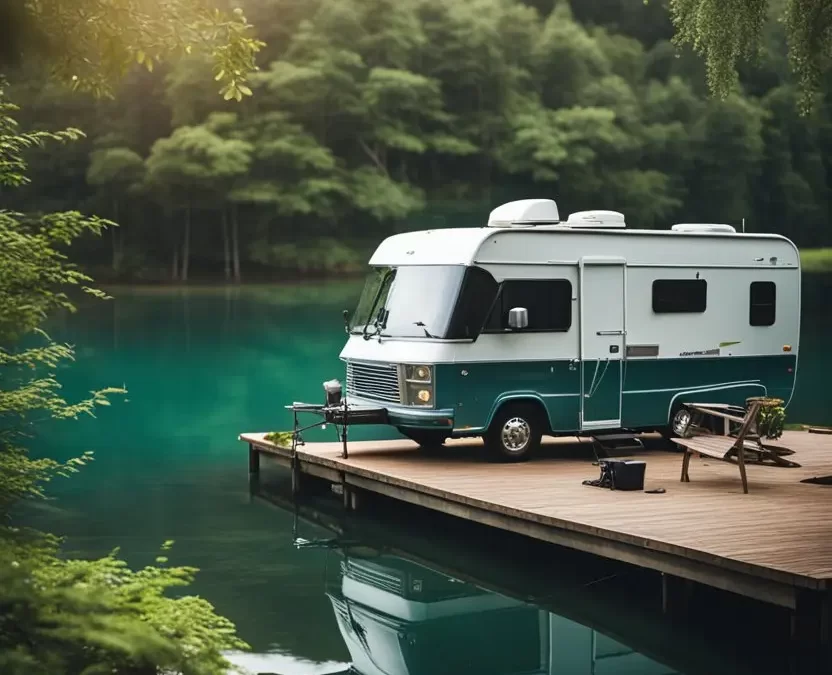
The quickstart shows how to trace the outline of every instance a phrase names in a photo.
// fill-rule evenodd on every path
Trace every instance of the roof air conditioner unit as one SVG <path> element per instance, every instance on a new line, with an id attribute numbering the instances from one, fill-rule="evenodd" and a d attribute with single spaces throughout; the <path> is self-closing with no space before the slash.
<path id="1" fill-rule="evenodd" d="M 574 228 L 626 228 L 625 218 L 623 214 L 619 212 L 604 210 L 592 210 L 572 213 L 565 224 L 569 227 Z"/>
<path id="2" fill-rule="evenodd" d="M 557 224 L 559 220 L 559 212 L 556 204 L 553 200 L 545 199 L 529 199 L 509 202 L 498 207 L 491 212 L 488 223 L 489 227 L 511 228 L 516 227 L 531 227 L 537 225 L 544 225 Z"/>
<path id="3" fill-rule="evenodd" d="M 681 224 L 676 224 L 671 227 L 671 230 L 677 232 L 700 233 L 735 233 L 736 229 L 732 225 L 722 224 L 694 223 L 683 223 Z"/>

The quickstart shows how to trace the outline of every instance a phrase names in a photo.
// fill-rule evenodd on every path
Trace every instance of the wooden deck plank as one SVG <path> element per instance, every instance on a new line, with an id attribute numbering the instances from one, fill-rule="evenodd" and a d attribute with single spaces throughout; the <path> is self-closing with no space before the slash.
<path id="1" fill-rule="evenodd" d="M 394 496 L 397 490 L 448 504 L 448 510 L 476 509 L 479 520 L 489 513 L 516 523 L 526 522 L 530 528 L 548 528 L 560 536 L 582 537 L 650 552 L 786 585 L 820 588 L 832 588 L 832 488 L 799 482 L 805 478 L 832 474 L 832 438 L 800 432 L 786 432 L 780 444 L 793 449 L 800 467 L 788 468 L 746 463 L 751 492 L 744 495 L 735 465 L 715 459 L 693 457 L 690 467 L 693 483 L 679 482 L 682 452 L 636 451 L 628 456 L 646 460 L 645 490 L 664 487 L 666 494 L 612 491 L 581 485 L 584 479 L 598 478 L 599 468 L 592 465 L 592 451 L 587 442 L 576 443 L 574 438 L 548 441 L 538 459 L 523 464 L 494 464 L 482 460 L 477 441 L 453 441 L 445 450 L 425 455 L 410 441 L 351 442 L 347 461 L 340 457 L 340 443 L 307 444 L 299 449 L 300 464 L 319 466 L 345 474 Z M 262 434 L 243 434 L 240 438 L 268 452 L 288 457 L 288 452 L 264 441 Z"/>

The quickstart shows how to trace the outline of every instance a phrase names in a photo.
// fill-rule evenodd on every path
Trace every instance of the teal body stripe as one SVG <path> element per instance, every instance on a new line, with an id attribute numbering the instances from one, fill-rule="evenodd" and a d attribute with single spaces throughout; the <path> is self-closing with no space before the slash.
<path id="1" fill-rule="evenodd" d="M 796 354 L 755 357 L 732 357 L 631 360 L 622 362 L 621 426 L 631 428 L 656 428 L 667 424 L 670 406 L 675 402 L 694 401 L 742 405 L 749 396 L 764 394 L 788 400 L 792 394 Z M 441 364 L 436 367 L 436 401 L 439 408 L 454 410 L 454 427 L 458 435 L 477 432 L 487 428 L 500 405 L 507 400 L 527 398 L 541 403 L 547 411 L 552 431 L 569 433 L 579 430 L 581 395 L 581 364 L 573 368 L 569 361 L 503 362 Z M 596 400 L 584 399 L 587 419 L 615 419 L 618 412 L 618 369 L 610 367 L 595 392 Z M 595 362 L 583 363 L 585 381 L 589 387 L 595 370 Z"/>

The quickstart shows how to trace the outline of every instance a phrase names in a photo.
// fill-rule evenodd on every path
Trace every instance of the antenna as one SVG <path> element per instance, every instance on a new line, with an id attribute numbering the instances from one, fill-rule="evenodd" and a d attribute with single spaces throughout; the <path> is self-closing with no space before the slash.
<path id="1" fill-rule="evenodd" d="M 742 232 L 745 233 L 745 218 L 743 218 L 742 221 Z"/>

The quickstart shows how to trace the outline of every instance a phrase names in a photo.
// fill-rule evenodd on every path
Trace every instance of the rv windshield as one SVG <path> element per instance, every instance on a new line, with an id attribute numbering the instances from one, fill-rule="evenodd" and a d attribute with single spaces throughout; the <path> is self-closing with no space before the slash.
<path id="1" fill-rule="evenodd" d="M 353 333 L 379 334 L 388 337 L 427 337 L 442 338 L 447 337 L 451 318 L 466 270 L 464 266 L 417 266 L 390 268 L 376 268 L 370 273 L 353 319 L 351 329 Z"/>

